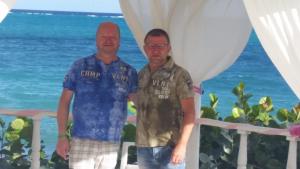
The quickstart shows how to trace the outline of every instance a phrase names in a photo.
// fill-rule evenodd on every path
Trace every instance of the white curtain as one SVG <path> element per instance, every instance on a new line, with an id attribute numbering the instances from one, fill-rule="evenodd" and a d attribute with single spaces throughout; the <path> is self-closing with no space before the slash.
<path id="1" fill-rule="evenodd" d="M 244 3 L 253 26 L 263 47 L 272 61 L 288 84 L 295 93 L 300 100 L 300 97 L 300 28 L 300 0 L 244 0 Z"/>
<path id="2" fill-rule="evenodd" d="M 238 0 L 119 0 L 123 14 L 140 47 L 143 45 L 143 38 L 148 31 L 153 28 L 163 28 L 169 33 L 172 47 L 172 56 L 176 63 L 187 69 L 190 73 L 196 86 L 200 85 L 202 81 L 212 78 L 230 66 L 237 58 L 245 46 L 251 31 L 251 25 L 242 1 Z M 187 156 L 187 168 L 192 169 L 198 168 L 199 152 L 198 153 L 200 128 L 196 127 L 190 140 Z M 198 104 L 196 108 L 198 119 L 200 116 L 200 97 L 197 96 L 195 101 Z"/>
<path id="3" fill-rule="evenodd" d="M 17 0 L 0 0 L 0 23 L 2 22 L 12 7 L 16 1 Z"/>
<path id="4" fill-rule="evenodd" d="M 123 14 L 137 41 L 140 47 L 143 45 L 143 39 L 145 35 L 150 29 L 158 27 L 166 30 L 169 34 L 171 38 L 172 50 L 172 56 L 177 63 L 187 69 L 191 74 L 194 80 L 195 84 L 199 85 L 203 81 L 209 79 L 218 74 L 230 66 L 236 59 L 244 48 L 249 36 L 251 26 L 242 3 L 238 0 L 183 0 L 119 0 Z"/>

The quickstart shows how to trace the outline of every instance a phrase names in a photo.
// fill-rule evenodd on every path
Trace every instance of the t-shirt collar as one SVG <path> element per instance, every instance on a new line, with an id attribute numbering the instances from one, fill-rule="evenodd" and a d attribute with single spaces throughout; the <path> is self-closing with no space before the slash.
<path id="1" fill-rule="evenodd" d="M 167 58 L 167 62 L 164 64 L 162 68 L 164 69 L 168 69 L 167 70 L 172 68 L 174 64 L 174 62 L 171 56 L 168 56 Z"/>
<path id="2" fill-rule="evenodd" d="M 172 69 L 172 68 L 174 64 L 174 62 L 171 56 L 167 56 L 167 61 L 163 66 L 158 69 L 159 70 L 168 70 Z M 148 71 L 151 72 L 150 70 L 150 66 L 148 63 L 147 68 L 148 66 Z"/>
<path id="3" fill-rule="evenodd" d="M 97 53 L 93 54 L 93 56 L 96 62 L 99 62 L 97 63 L 101 64 L 99 63 L 104 64 L 102 61 L 102 60 L 96 58 L 96 54 Z M 117 59 L 111 62 L 112 63 L 108 65 L 111 65 L 117 63 L 121 60 L 120 59 L 117 55 Z"/>

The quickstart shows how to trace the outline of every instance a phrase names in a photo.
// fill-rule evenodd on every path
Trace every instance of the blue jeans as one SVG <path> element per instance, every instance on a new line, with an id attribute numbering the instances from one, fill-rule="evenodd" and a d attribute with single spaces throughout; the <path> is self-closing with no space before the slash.
<path id="1" fill-rule="evenodd" d="M 172 153 L 174 147 L 172 146 L 165 146 L 161 147 L 137 147 L 137 157 L 139 169 L 185 169 L 185 162 L 175 165 L 172 163 L 170 161 Z"/>

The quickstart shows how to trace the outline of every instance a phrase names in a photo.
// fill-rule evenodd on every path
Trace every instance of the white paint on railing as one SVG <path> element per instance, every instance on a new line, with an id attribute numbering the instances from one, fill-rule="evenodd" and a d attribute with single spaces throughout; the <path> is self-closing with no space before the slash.
<path id="1" fill-rule="evenodd" d="M 237 132 L 241 135 L 240 146 L 238 161 L 238 169 L 246 169 L 247 161 L 247 136 L 249 132 L 253 132 L 265 135 L 274 135 L 285 136 L 289 142 L 289 151 L 288 156 L 287 169 L 297 169 L 297 143 L 298 139 L 296 137 L 292 137 L 287 129 L 280 129 L 265 127 L 254 126 L 249 124 L 241 123 L 232 123 L 215 120 L 204 118 L 196 119 L 196 123 L 200 126 L 201 125 L 213 126 L 222 128 L 227 129 L 234 129 L 239 131 Z M 0 109 L 0 114 L 4 115 L 15 116 L 20 116 L 32 118 L 34 122 L 33 125 L 32 148 L 33 153 L 32 154 L 32 164 L 31 169 L 39 169 L 40 163 L 39 153 L 40 151 L 40 120 L 44 117 L 48 116 L 49 117 L 56 117 L 56 113 L 42 110 L 16 110 Z M 129 146 L 135 143 L 128 143 L 123 149 L 122 154 L 122 158 L 126 156 L 126 161 L 121 162 L 122 167 L 124 167 L 120 169 L 138 169 L 137 165 L 131 165 L 127 164 L 128 150 L 128 146 Z M 128 122 L 135 123 L 135 118 L 129 115 Z M 196 150 L 195 153 L 199 153 Z"/>
<path id="2" fill-rule="evenodd" d="M 41 148 L 40 139 L 40 122 L 42 117 L 38 116 L 34 116 L 33 119 L 33 127 L 32 144 L 32 158 L 31 169 L 39 169 L 40 167 L 40 146 Z"/>
<path id="3" fill-rule="evenodd" d="M 199 119 L 195 122 L 201 125 L 213 126 L 228 129 L 242 130 L 244 131 L 253 132 L 265 135 L 277 135 L 289 137 L 291 136 L 288 130 L 289 129 L 280 129 L 267 127 L 263 127 L 255 126 L 250 124 L 244 123 L 233 123 L 216 120 L 209 119 L 205 118 L 201 118 Z"/>
<path id="4" fill-rule="evenodd" d="M 200 125 L 194 125 L 192 132 L 188 141 L 186 153 L 186 159 L 185 157 L 186 164 L 186 168 L 190 169 L 194 169 L 198 167 L 199 165 L 199 158 L 200 140 L 201 134 L 200 129 Z M 202 113 L 201 108 L 201 95 L 197 94 L 194 97 L 195 108 L 196 112 L 195 113 L 195 117 L 201 117 Z M 194 151 L 197 150 L 199 151 Z"/>
<path id="5" fill-rule="evenodd" d="M 297 138 L 293 137 L 287 137 L 287 141 L 288 139 L 290 143 L 289 144 L 288 158 L 287 163 L 286 169 L 297 169 Z"/>
<path id="6" fill-rule="evenodd" d="M 238 157 L 238 169 L 246 169 L 247 163 L 247 140 L 249 132 L 243 130 L 239 130 L 236 132 L 240 134 L 240 141 Z"/>

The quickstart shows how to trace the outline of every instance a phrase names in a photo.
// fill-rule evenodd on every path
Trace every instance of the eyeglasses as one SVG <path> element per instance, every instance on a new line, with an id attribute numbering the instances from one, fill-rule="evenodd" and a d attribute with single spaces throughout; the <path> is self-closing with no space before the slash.
<path id="1" fill-rule="evenodd" d="M 151 49 L 163 49 L 165 48 L 170 44 L 166 43 L 158 44 L 150 43 L 146 43 L 146 47 L 150 48 Z"/>

